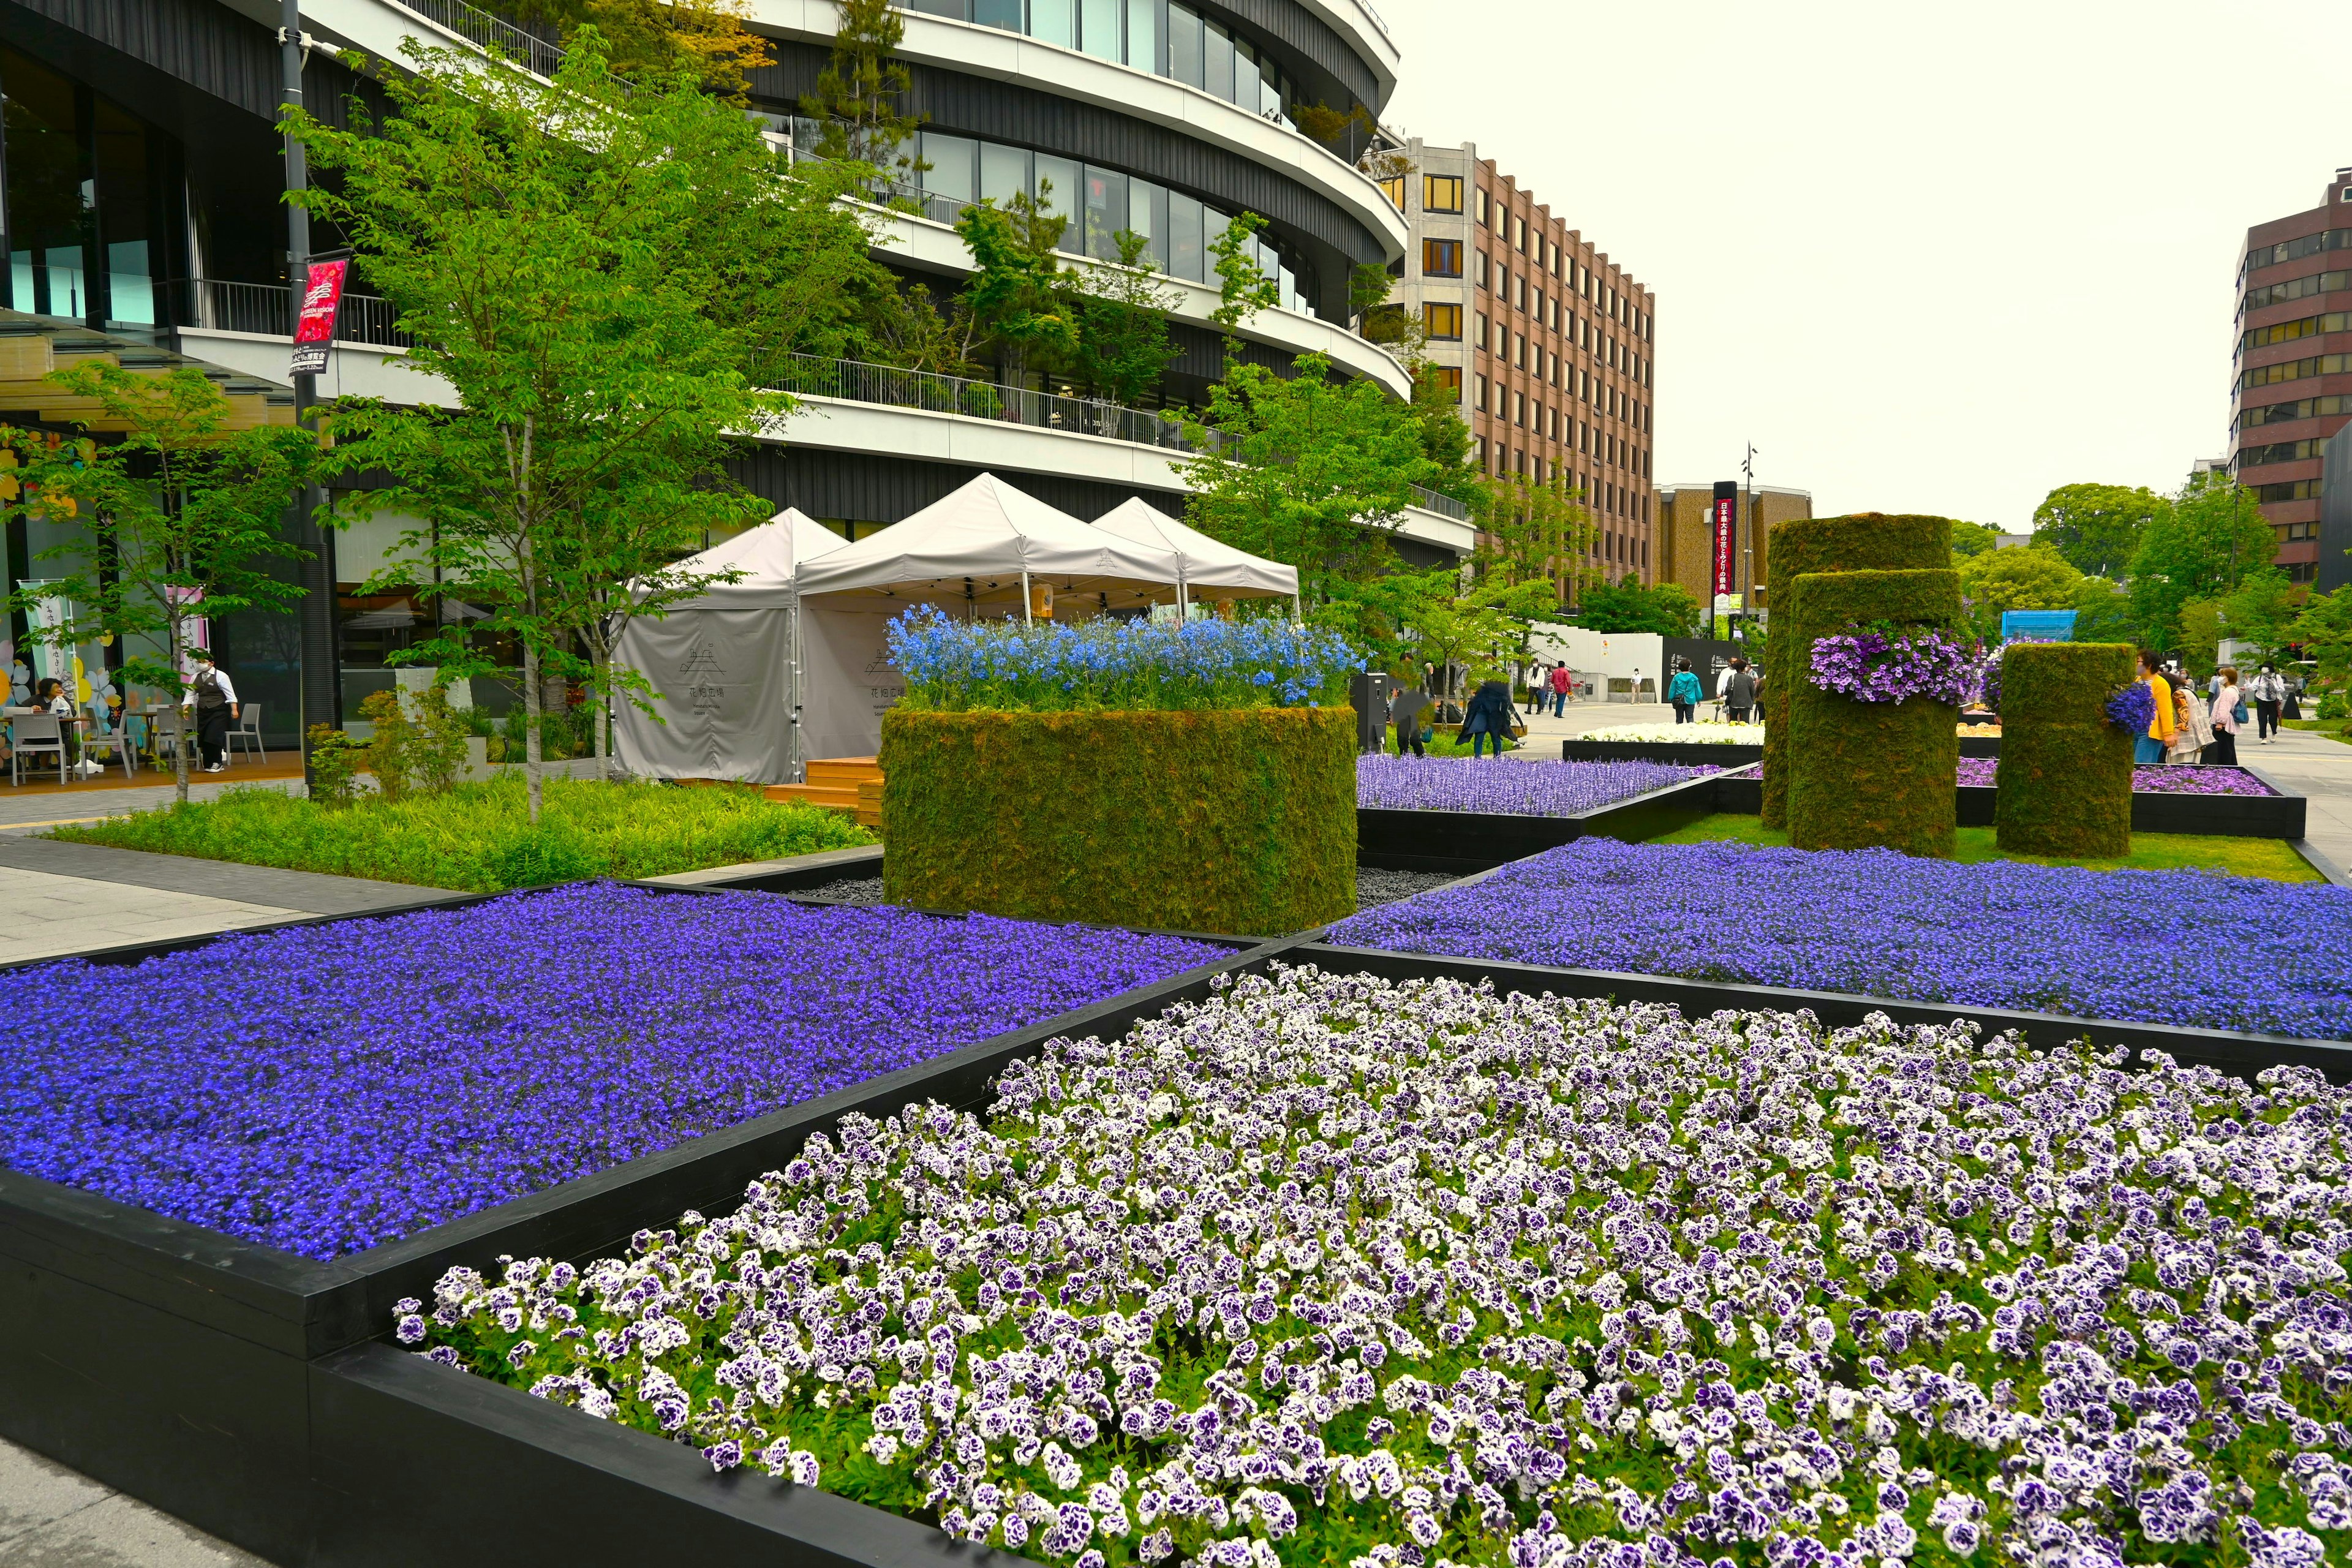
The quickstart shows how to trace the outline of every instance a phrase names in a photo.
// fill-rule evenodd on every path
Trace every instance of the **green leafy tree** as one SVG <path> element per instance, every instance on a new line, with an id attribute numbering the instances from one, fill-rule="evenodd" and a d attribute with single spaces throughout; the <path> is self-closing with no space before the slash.
<path id="1" fill-rule="evenodd" d="M 1472 437 L 1468 425 L 1462 416 L 1460 390 L 1443 378 L 1440 367 L 1422 362 L 1410 366 L 1414 383 L 1409 408 L 1421 432 L 1424 452 L 1437 468 L 1439 478 L 1428 487 L 1475 507 L 1482 478 L 1471 463 Z"/>
<path id="2" fill-rule="evenodd" d="M 1118 263 L 1096 262 L 1076 271 L 1077 359 L 1080 371 L 1090 385 L 1120 404 L 1139 404 L 1155 396 L 1168 368 L 1181 353 L 1171 342 L 1167 316 L 1179 303 L 1179 296 L 1148 256 L 1149 237 L 1123 228 L 1114 237 L 1120 255 Z"/>
<path id="3" fill-rule="evenodd" d="M 1481 537 L 1478 559 L 1482 590 L 1538 584 L 1549 600 L 1543 613 L 1556 613 L 1561 604 L 1573 597 L 1580 582 L 1578 568 L 1595 532 L 1591 520 L 1565 479 L 1546 481 L 1515 475 L 1476 481 Z M 1513 606 L 1531 606 L 1538 601 L 1523 594 L 1508 600 Z M 1513 613 L 1534 615 L 1533 607 L 1517 607 Z"/>
<path id="4" fill-rule="evenodd" d="M 1990 642 L 1999 641 L 2002 613 L 2011 610 L 2060 610 L 2074 607 L 2075 595 L 2085 575 L 2054 550 L 2038 542 L 2030 547 L 1990 551 L 1960 557 L 1958 565 L 1962 596 L 1977 634 Z"/>
<path id="5" fill-rule="evenodd" d="M 1360 263 L 1350 268 L 1349 283 L 1349 313 L 1352 320 L 1363 321 L 1388 301 L 1395 281 L 1386 266 L 1377 263 Z"/>
<path id="6" fill-rule="evenodd" d="M 2217 659 L 2219 644 L 2223 638 L 2253 643 L 2263 658 L 2281 658 L 2293 637 L 2290 630 L 2303 608 L 2306 590 L 2293 583 L 2276 565 L 2264 565 L 2247 572 L 2233 590 L 2216 599 L 2195 601 L 2182 611 L 2185 634 L 2194 618 L 2197 628 L 2183 647 L 2203 646 L 2206 660 Z M 2210 637 L 2209 645 L 2203 619 L 2210 614 Z"/>
<path id="7" fill-rule="evenodd" d="M 2352 588 L 2339 588 L 2329 594 L 2315 594 L 2305 602 L 2290 627 L 2291 639 L 2301 646 L 2305 656 L 2315 661 L 2322 677 L 2339 685 L 2352 678 Z"/>
<path id="8" fill-rule="evenodd" d="M 331 472 L 394 477 L 359 504 L 415 518 L 396 573 L 489 613 L 475 628 L 520 646 L 530 814 L 540 815 L 548 676 L 586 676 L 605 703 L 627 681 L 605 658 L 611 616 L 657 615 L 708 584 L 668 574 L 628 595 L 618 586 L 699 545 L 706 529 L 745 520 L 754 505 L 724 479 L 726 439 L 789 413 L 789 398 L 758 390 L 753 369 L 788 340 L 796 308 L 746 310 L 751 297 L 827 289 L 854 268 L 826 263 L 827 247 L 865 243 L 862 228 L 840 226 L 832 209 L 839 186 L 805 183 L 780 166 L 751 121 L 684 75 L 625 87 L 608 72 L 594 29 L 583 28 L 551 87 L 517 71 L 486 71 L 467 54 L 411 47 L 411 71 L 384 77 L 396 114 L 380 126 L 331 127 L 298 113 L 288 123 L 329 178 L 311 189 L 305 204 L 348 233 L 414 342 L 406 363 L 452 388 L 456 407 L 405 406 L 347 398 L 332 413 Z M 456 625 L 409 655 L 466 670 L 487 667 L 480 647 Z M 705 247 L 714 233 L 727 238 L 722 267 Z"/>
<path id="9" fill-rule="evenodd" d="M 1010 384 L 1023 385 L 1032 369 L 1048 372 L 1076 358 L 1080 342 L 1077 313 L 1056 248 L 1067 221 L 1042 205 L 1051 196 L 1051 182 L 1041 182 L 1039 196 L 1019 194 L 1001 208 L 987 200 L 966 209 L 956 226 L 974 262 L 961 303 L 975 330 L 994 348 L 1002 378 Z"/>
<path id="10" fill-rule="evenodd" d="M 1955 520 L 1952 523 L 1952 551 L 1955 557 L 1963 558 L 1972 557 L 1999 550 L 2000 531 L 1991 525 L 1968 522 Z"/>
<path id="11" fill-rule="evenodd" d="M 909 69 L 893 56 L 905 37 L 903 15 L 886 0 L 834 0 L 836 26 L 831 55 L 811 91 L 800 100 L 801 113 L 820 121 L 816 157 L 859 166 L 858 182 L 863 194 L 877 199 L 888 194 L 892 186 L 916 184 L 930 165 L 916 154 L 916 135 L 924 120 L 903 110 L 900 103 L 912 86 Z"/>
<path id="12" fill-rule="evenodd" d="M 1388 537 L 1417 498 L 1413 489 L 1441 479 L 1411 409 L 1369 381 L 1332 382 L 1327 359 L 1312 354 L 1299 357 L 1294 376 L 1286 378 L 1258 365 L 1235 364 L 1212 391 L 1205 417 L 1186 423 L 1187 436 L 1202 455 L 1178 465 L 1192 491 L 1186 514 L 1193 526 L 1240 548 L 1299 568 L 1303 590 L 1320 602 L 1335 582 L 1360 581 L 1381 571 L 1392 554 Z M 1212 427 L 1232 437 L 1212 449 Z"/>
<path id="13" fill-rule="evenodd" d="M 2167 648 L 2175 646 L 2181 634 L 2180 610 L 2192 601 L 2218 598 L 2234 590 L 2246 574 L 2271 563 L 2276 542 L 2252 495 L 2227 473 L 2212 470 L 2193 476 L 2173 500 L 2147 524 L 2129 565 L 2130 591 L 2137 620 L 2145 638 Z"/>
<path id="14" fill-rule="evenodd" d="M 1278 284 L 1265 275 L 1255 258 L 1252 240 L 1267 224 L 1261 215 L 1245 211 L 1229 221 L 1225 228 L 1208 243 L 1220 289 L 1220 305 L 1212 311 L 1212 320 L 1226 331 L 1225 349 L 1229 365 L 1237 361 L 1240 344 L 1233 334 L 1262 310 L 1276 308 L 1280 303 Z"/>
<path id="15" fill-rule="evenodd" d="M 1669 637 L 1689 637 L 1702 619 L 1703 608 L 1696 597 L 1680 584 L 1670 581 L 1644 586 L 1636 574 L 1628 572 L 1614 585 L 1601 580 L 1582 589 L 1577 624 L 1592 630 L 1612 633 L 1647 633 Z"/>
<path id="16" fill-rule="evenodd" d="M 577 29 L 590 26 L 600 34 L 611 70 L 625 79 L 659 79 L 684 72 L 693 75 L 705 89 L 735 102 L 746 96 L 749 71 L 772 62 L 769 42 L 751 29 L 748 0 L 515 0 L 514 14 L 527 24 L 554 24 L 567 42 Z"/>
<path id="17" fill-rule="evenodd" d="M 2087 483 L 2063 486 L 2052 490 L 2033 514 L 2033 530 L 2039 542 L 2045 542 L 2086 575 L 2119 579 L 2128 571 L 2143 533 L 2170 509 L 2167 499 L 2147 489 Z"/>
<path id="18" fill-rule="evenodd" d="M 119 438 L 51 444 L 45 433 L 0 426 L 0 447 L 12 460 L 0 512 L 9 519 L 74 517 L 89 529 L 90 542 L 42 552 L 63 570 L 7 600 L 9 609 L 26 614 L 42 599 L 70 609 L 36 635 L 57 648 L 112 637 L 125 647 L 121 679 L 181 698 L 194 623 L 250 609 L 283 613 L 301 597 L 301 588 L 270 573 L 273 563 L 309 557 L 283 537 L 286 509 L 318 463 L 319 443 L 310 431 L 277 426 L 232 430 L 232 409 L 217 386 L 194 368 L 147 374 L 88 361 L 46 377 L 60 398 L 92 406 L 87 424 L 121 429 Z M 189 748 L 176 747 L 175 781 L 179 802 L 188 800 Z"/>
<path id="19" fill-rule="evenodd" d="M 2134 642 L 2138 640 L 2130 596 L 2121 585 L 2104 577 L 2084 576 L 2075 587 L 2068 606 L 2076 612 L 2074 640 L 2081 642 Z"/>

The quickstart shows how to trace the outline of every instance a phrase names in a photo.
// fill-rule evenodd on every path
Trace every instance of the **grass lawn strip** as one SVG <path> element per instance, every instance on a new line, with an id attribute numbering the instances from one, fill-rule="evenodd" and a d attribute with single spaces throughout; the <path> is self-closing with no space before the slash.
<path id="1" fill-rule="evenodd" d="M 2283 840 L 2140 833 L 2132 835 L 2132 854 L 2121 858 L 2078 859 L 2004 853 L 1998 848 L 1995 828 L 1964 826 L 1958 829 L 1956 860 L 1966 865 L 2004 860 L 2051 866 L 2070 866 L 2105 870 L 2126 869 L 2160 870 L 2197 869 L 2288 882 L 2321 882 L 2326 879 Z M 1662 845 L 1725 841 L 1774 847 L 1789 846 L 1787 831 L 1764 827 L 1755 815 L 1716 814 L 1649 841 Z"/>
<path id="2" fill-rule="evenodd" d="M 2344 1260 L 2352 1235 L 2352 1096 L 2303 1068 L 2234 1079 L 1978 1037 L 1975 1027 L 1823 1029 L 1798 1015 L 1676 1012 L 1276 968 L 1111 1041 L 1060 1041 L 1008 1071 L 988 1121 L 915 1106 L 885 1122 L 852 1118 L 718 1218 L 694 1214 L 585 1268 L 531 1258 L 445 1276 L 432 1300 L 402 1303 L 395 1337 L 436 1359 L 699 1449 L 719 1470 L 754 1466 L 1055 1564 L 1222 1568 L 1674 1568 L 2037 1562 L 2315 1568 L 2352 1554 L 2352 1444 L 2339 1391 L 2352 1381 Z"/>
<path id="3" fill-rule="evenodd" d="M 52 837 L 110 847 L 478 892 L 594 877 L 637 879 L 871 844 L 876 838 L 845 816 L 797 803 L 771 802 L 755 787 L 682 788 L 562 779 L 546 780 L 544 816 L 536 829 L 528 821 L 524 780 L 503 777 L 390 802 L 372 796 L 332 810 L 270 788 L 232 789 L 216 799 L 54 829 Z"/>

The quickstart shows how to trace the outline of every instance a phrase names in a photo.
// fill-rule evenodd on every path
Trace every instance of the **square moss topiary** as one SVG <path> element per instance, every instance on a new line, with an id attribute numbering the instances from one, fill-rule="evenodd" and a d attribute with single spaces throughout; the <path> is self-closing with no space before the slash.
<path id="1" fill-rule="evenodd" d="M 1280 934 L 1324 923 L 1354 911 L 1356 863 L 1356 714 L 1347 708 L 1060 712 L 930 711 L 900 708 L 885 714 L 879 762 L 884 774 L 885 892 L 893 903 L 1042 920 L 1251 935 Z"/>
<path id="2" fill-rule="evenodd" d="M 2135 649 L 2126 644 L 2014 644 L 2002 655 L 2002 736 L 1996 798 L 1996 839 L 2004 851 L 2077 858 L 2116 858 L 2129 853 L 2134 737 L 2107 721 L 2105 705 L 2116 689 L 2135 679 Z"/>
<path id="3" fill-rule="evenodd" d="M 1790 671 L 1787 684 L 1788 830 L 1794 847 L 1846 849 L 1884 847 L 1915 855 L 1950 858 L 1955 845 L 1958 749 L 1956 704 L 1916 697 L 1901 702 L 1864 702 L 1821 689 L 1810 676 L 1811 649 L 1815 640 L 1862 622 L 1955 627 L 1961 616 L 1958 574 L 1948 569 L 1810 574 L 1795 578 L 1790 596 L 1777 610 L 1774 646 L 1785 646 Z"/>
<path id="4" fill-rule="evenodd" d="M 1764 661 L 1766 679 L 1762 700 L 1767 725 L 1762 762 L 1763 826 L 1787 826 L 1788 721 L 1792 684 L 1802 678 L 1810 659 L 1810 638 L 1802 656 L 1790 653 L 1792 639 L 1783 633 L 1795 579 L 1808 574 L 1948 568 L 1950 562 L 1951 521 L 1940 517 L 1869 513 L 1830 518 L 1791 520 L 1773 525 L 1769 535 L 1768 594 L 1775 634 L 1767 639 Z"/>

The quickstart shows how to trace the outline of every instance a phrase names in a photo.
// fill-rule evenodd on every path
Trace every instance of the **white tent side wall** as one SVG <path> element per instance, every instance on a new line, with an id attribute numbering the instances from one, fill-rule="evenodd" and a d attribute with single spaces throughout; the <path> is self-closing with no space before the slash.
<path id="1" fill-rule="evenodd" d="M 800 760 L 873 756 L 878 752 L 882 717 L 905 691 L 905 681 L 889 658 L 886 636 L 890 619 L 910 606 L 903 600 L 872 601 L 872 607 L 842 607 L 839 600 L 820 606 L 803 600 L 800 618 L 798 735 Z"/>
<path id="2" fill-rule="evenodd" d="M 790 672 L 793 612 L 775 608 L 675 610 L 666 616 L 632 619 L 616 651 L 619 663 L 641 672 L 658 695 L 646 699 L 654 710 L 650 716 L 625 697 L 617 701 L 614 721 L 616 759 L 626 772 L 639 776 L 720 779 L 774 784 L 793 780 Z"/>

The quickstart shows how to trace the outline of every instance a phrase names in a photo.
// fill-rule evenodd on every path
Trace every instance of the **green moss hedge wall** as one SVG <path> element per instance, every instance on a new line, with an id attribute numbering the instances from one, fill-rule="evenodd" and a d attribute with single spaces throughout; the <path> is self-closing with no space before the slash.
<path id="1" fill-rule="evenodd" d="M 1870 513 L 1830 518 L 1792 520 L 1773 525 L 1768 548 L 1768 607 L 1775 624 L 1766 644 L 1763 704 L 1767 726 L 1762 762 L 1763 793 L 1761 824 L 1778 828 L 1787 826 L 1789 692 L 1810 663 L 1810 640 L 1801 655 L 1791 654 L 1792 638 L 1780 634 L 1794 579 L 1806 574 L 1877 570 L 1942 569 L 1950 566 L 1951 520 L 1937 517 Z"/>
<path id="2" fill-rule="evenodd" d="M 1955 848 L 1958 745 L 1956 705 L 1914 699 L 1899 703 L 1867 703 L 1822 690 L 1811 680 L 1808 659 L 1792 658 L 1787 690 L 1787 826 L 1792 846 L 1801 848 L 1891 847 L 1913 855 L 1950 858 Z M 1808 650 L 1817 637 L 1838 633 L 1853 623 L 1875 621 L 1953 626 L 1961 616 L 1958 574 L 1948 569 L 1813 573 L 1795 577 L 1790 596 L 1775 607 L 1773 643 Z"/>
<path id="3" fill-rule="evenodd" d="M 1279 934 L 1323 923 L 1354 911 L 1356 861 L 1356 714 L 1345 708 L 1108 712 L 932 712 L 895 710 L 885 715 L 879 761 L 884 773 L 885 891 L 891 902 L 1022 918 L 1253 935 Z"/>
<path id="4" fill-rule="evenodd" d="M 2002 655 L 2002 752 L 1996 778 L 1996 830 L 1999 846 L 2007 851 L 2077 858 L 2122 857 L 2129 852 L 2134 738 L 2105 720 L 2105 704 L 2116 689 L 2134 679 L 2135 648 L 2121 644 L 2016 644 Z"/>

